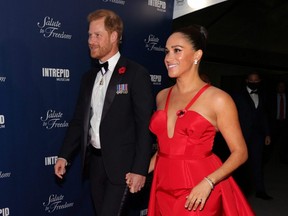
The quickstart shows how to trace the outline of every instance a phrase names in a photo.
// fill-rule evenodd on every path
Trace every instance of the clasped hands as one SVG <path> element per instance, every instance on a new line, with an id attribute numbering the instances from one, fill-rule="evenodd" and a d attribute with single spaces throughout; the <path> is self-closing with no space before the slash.
<path id="1" fill-rule="evenodd" d="M 204 208 L 206 202 L 212 190 L 211 186 L 204 180 L 201 181 L 201 182 L 192 189 L 190 194 L 186 197 L 185 208 L 189 210 L 193 210 L 195 211 L 198 207 L 200 211 Z"/>
<path id="2" fill-rule="evenodd" d="M 127 173 L 126 176 L 126 183 L 129 188 L 130 192 L 133 193 L 139 192 L 144 186 L 146 179 L 146 177 L 138 174 L 132 173 Z M 61 179 L 63 179 L 63 176 L 66 172 L 66 168 L 67 162 L 65 159 L 59 158 L 56 163 L 54 168 L 55 174 L 56 175 Z"/>
<path id="3" fill-rule="evenodd" d="M 144 186 L 146 179 L 146 177 L 138 174 L 132 173 L 127 173 L 126 176 L 126 183 L 129 188 L 130 192 L 133 193 L 139 192 Z"/>

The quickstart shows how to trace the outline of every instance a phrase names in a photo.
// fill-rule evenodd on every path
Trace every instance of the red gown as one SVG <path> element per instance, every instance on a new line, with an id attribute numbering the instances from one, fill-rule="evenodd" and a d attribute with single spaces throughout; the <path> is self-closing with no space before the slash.
<path id="1" fill-rule="evenodd" d="M 195 96 L 185 108 L 186 112 L 183 116 L 178 118 L 175 124 L 174 134 L 172 138 L 169 138 L 167 132 L 167 111 L 172 88 L 171 88 L 166 101 L 165 110 L 157 110 L 152 117 L 150 125 L 150 129 L 158 138 L 159 147 L 153 177 L 148 210 L 148 216 L 244 216 L 254 216 L 254 213 L 240 189 L 232 177 L 226 179 L 217 184 L 210 194 L 207 200 L 203 210 L 189 211 L 184 208 L 186 198 L 190 193 L 192 188 L 214 171 L 219 168 L 222 164 L 221 160 L 212 152 L 212 148 L 216 132 L 215 127 L 207 120 L 202 116 L 196 112 L 188 109 L 210 85 L 205 85 Z"/>

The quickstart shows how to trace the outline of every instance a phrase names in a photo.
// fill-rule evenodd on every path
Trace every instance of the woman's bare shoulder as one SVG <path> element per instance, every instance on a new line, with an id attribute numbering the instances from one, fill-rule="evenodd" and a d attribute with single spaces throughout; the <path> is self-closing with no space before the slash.
<path id="1" fill-rule="evenodd" d="M 170 89 L 172 88 L 170 87 L 163 89 L 158 92 L 157 94 L 157 98 L 161 99 L 161 98 L 165 97 L 166 98 Z"/>
<path id="2" fill-rule="evenodd" d="M 228 93 L 221 89 L 217 87 L 211 86 L 211 87 L 207 89 L 207 93 L 205 99 L 206 97 L 206 101 L 208 100 L 211 105 L 213 104 L 214 105 L 213 107 L 217 108 L 226 107 L 231 105 L 234 106 L 234 102 L 232 98 Z"/>
<path id="3" fill-rule="evenodd" d="M 157 107 L 161 109 L 163 106 L 163 104 L 165 104 L 169 91 L 172 88 L 170 87 L 168 88 L 166 88 L 158 92 L 156 97 L 156 101 Z"/>
<path id="4" fill-rule="evenodd" d="M 221 89 L 216 87 L 212 87 L 210 90 L 209 95 L 210 100 L 211 98 L 211 103 L 215 106 L 213 106 L 216 110 L 221 111 L 222 109 L 233 108 L 235 107 L 234 101 L 230 95 L 228 93 Z"/>
<path id="5" fill-rule="evenodd" d="M 211 99 L 216 101 L 219 100 L 230 100 L 231 98 L 231 97 L 228 93 L 221 89 L 217 87 L 213 86 L 212 86 L 207 89 L 207 97 L 211 97 Z"/>

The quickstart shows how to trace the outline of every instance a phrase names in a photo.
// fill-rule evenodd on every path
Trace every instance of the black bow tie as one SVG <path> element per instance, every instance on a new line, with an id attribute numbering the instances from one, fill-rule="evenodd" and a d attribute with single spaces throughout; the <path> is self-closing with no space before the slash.
<path id="1" fill-rule="evenodd" d="M 107 71 L 108 69 L 108 61 L 107 61 L 103 63 L 101 63 L 97 60 L 96 62 L 95 60 L 95 64 L 97 68 L 101 69 L 101 72 L 103 76 Z M 104 71 L 102 69 L 103 67 Z"/>
<path id="2" fill-rule="evenodd" d="M 253 90 L 249 93 L 252 94 L 258 94 L 258 90 L 256 89 L 257 90 Z"/>

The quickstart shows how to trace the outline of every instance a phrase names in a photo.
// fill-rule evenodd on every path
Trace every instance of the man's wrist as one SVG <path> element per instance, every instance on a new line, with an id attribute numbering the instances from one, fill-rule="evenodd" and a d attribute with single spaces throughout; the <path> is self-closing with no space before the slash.
<path id="1" fill-rule="evenodd" d="M 68 164 L 67 160 L 65 158 L 59 157 L 58 156 L 57 161 L 59 160 L 63 160 L 65 162 L 65 166 L 69 165 Z"/>

